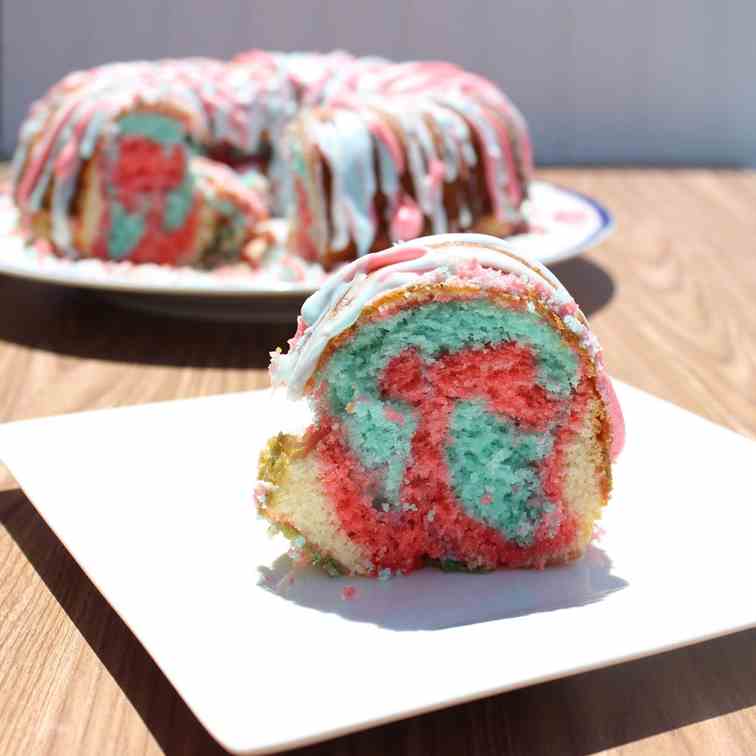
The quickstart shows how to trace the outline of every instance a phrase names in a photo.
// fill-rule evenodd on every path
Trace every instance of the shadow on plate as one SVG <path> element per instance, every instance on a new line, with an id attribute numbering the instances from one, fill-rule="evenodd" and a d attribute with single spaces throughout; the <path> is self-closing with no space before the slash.
<path id="1" fill-rule="evenodd" d="M 261 588 L 275 593 L 283 599 L 312 609 L 337 614 L 351 621 L 372 623 L 395 631 L 437 630 L 592 604 L 627 586 L 627 582 L 612 573 L 610 558 L 600 549 L 591 545 L 584 558 L 568 565 L 548 568 L 542 571 L 524 570 L 504 570 L 483 574 L 450 573 L 431 568 L 418 571 L 410 576 L 399 576 L 385 582 L 366 578 L 330 578 L 312 567 L 295 567 L 287 555 L 280 556 L 270 567 L 259 566 Z M 346 586 L 354 587 L 358 594 L 351 600 L 345 600 L 341 593 Z"/>

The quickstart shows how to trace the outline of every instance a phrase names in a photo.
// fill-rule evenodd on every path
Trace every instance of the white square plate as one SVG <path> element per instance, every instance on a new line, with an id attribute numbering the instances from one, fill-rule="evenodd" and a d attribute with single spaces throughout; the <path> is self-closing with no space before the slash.
<path id="1" fill-rule="evenodd" d="M 35 420 L 0 427 L 0 456 L 46 521 L 144 645 L 202 723 L 229 751 L 259 753 L 290 747 L 521 686 L 646 655 L 756 625 L 754 533 L 756 444 L 636 389 L 617 386 L 628 424 L 628 444 L 616 468 L 615 491 L 602 523 L 606 535 L 581 562 L 540 572 L 506 571 L 484 575 L 449 574 L 430 569 L 386 582 L 328 577 L 306 568 L 288 585 L 285 541 L 269 538 L 251 503 L 257 455 L 265 439 L 281 426 L 302 423 L 303 411 L 264 391 Z M 348 584 L 357 587 L 357 598 L 345 602 L 341 592 Z"/>

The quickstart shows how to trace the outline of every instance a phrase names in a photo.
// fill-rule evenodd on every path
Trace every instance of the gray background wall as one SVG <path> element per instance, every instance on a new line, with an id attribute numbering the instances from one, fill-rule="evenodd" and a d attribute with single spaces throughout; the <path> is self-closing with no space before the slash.
<path id="1" fill-rule="evenodd" d="M 13 149 L 17 128 L 30 102 L 67 71 L 113 60 L 194 54 L 224 56 L 254 46 L 287 50 L 345 48 L 360 54 L 375 53 L 398 59 L 435 58 L 451 60 L 496 80 L 520 106 L 531 124 L 539 163 L 675 163 L 756 165 L 756 0 L 404 0 L 142 0 L 0 0 L 2 13 L 0 60 L 0 147 L 6 155 Z"/>

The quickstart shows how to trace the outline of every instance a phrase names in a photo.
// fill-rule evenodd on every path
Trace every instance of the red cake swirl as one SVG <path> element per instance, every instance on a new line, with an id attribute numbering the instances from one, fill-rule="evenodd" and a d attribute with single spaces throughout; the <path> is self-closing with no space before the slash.
<path id="1" fill-rule="evenodd" d="M 584 553 L 611 488 L 611 460 L 621 451 L 624 435 L 622 416 L 602 362 L 599 345 L 571 297 L 546 269 L 523 261 L 493 237 L 452 234 L 425 238 L 368 257 L 341 270 L 304 305 L 300 325 L 287 354 L 274 354 L 272 368 L 274 384 L 286 384 L 292 397 L 307 396 L 314 408 L 315 421 L 302 438 L 281 435 L 271 440 L 261 458 L 259 475 L 264 487 L 257 503 L 261 513 L 295 539 L 310 557 L 345 572 L 380 576 L 413 570 L 429 562 L 470 570 L 539 566 L 572 560 Z"/>

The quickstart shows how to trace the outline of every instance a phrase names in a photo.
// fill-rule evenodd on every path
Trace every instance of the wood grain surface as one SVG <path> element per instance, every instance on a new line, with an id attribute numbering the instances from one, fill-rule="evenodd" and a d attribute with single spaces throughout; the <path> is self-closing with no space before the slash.
<path id="1" fill-rule="evenodd" d="M 697 170 L 541 170 L 541 176 L 595 196 L 610 206 L 617 219 L 617 232 L 597 250 L 554 268 L 590 316 L 614 376 L 756 439 L 756 173 Z M 136 640 L 45 525 L 9 476 L 3 472 L 0 492 L 0 754 L 203 754 L 220 752 Z M 749 631 L 670 653 L 513 692 L 363 732 L 299 751 L 307 756 L 381 754 L 448 756 L 503 754 L 756 754 L 756 632 Z M 266 386 L 267 352 L 288 337 L 291 327 L 201 323 L 167 319 L 115 308 L 91 295 L 0 277 L 0 420 L 10 420 Z"/>

